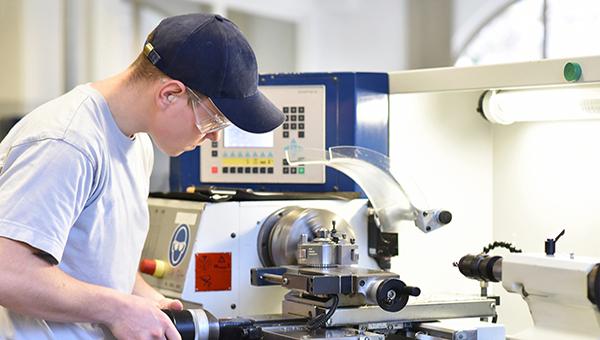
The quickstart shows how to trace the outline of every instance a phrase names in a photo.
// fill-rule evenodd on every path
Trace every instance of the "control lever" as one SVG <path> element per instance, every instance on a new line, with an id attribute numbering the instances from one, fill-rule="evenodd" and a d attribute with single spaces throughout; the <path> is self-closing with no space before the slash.
<path id="1" fill-rule="evenodd" d="M 555 239 L 550 238 L 546 239 L 545 244 L 545 251 L 546 255 L 551 256 L 555 255 L 556 247 L 556 243 L 560 237 L 562 237 L 565 233 L 565 229 L 563 229 Z"/>

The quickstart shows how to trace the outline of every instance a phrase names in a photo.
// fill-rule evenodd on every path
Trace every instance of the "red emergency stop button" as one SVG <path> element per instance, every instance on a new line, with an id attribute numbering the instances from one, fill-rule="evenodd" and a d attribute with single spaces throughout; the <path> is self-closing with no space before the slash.
<path id="1" fill-rule="evenodd" d="M 162 278 L 164 276 L 166 269 L 166 264 L 164 261 L 156 259 L 149 259 L 145 258 L 140 261 L 139 267 L 139 271 L 146 274 L 151 275 L 158 278 Z"/>

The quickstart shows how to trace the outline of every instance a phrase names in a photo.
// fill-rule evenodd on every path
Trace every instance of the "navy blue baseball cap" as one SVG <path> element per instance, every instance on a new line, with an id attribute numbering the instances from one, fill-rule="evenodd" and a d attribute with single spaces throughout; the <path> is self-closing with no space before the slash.
<path id="1" fill-rule="evenodd" d="M 180 81 L 193 90 L 208 96 L 226 117 L 237 127 L 252 133 L 262 133 L 270 131 L 279 126 L 284 120 L 283 113 L 258 90 L 258 75 L 256 58 L 252 49 L 243 35 L 234 23 L 219 15 L 197 13 L 170 17 L 162 20 L 148 38 L 144 47 L 144 53 L 149 61 L 169 77 Z"/>

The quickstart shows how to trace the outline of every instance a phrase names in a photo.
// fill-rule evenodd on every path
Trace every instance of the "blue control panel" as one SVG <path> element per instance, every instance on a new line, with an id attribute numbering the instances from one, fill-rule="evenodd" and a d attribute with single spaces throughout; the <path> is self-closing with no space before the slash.
<path id="1" fill-rule="evenodd" d="M 248 188 L 265 191 L 310 192 L 359 191 L 353 181 L 339 171 L 319 165 L 290 166 L 285 159 L 285 150 L 297 148 L 306 148 L 324 150 L 332 146 L 349 145 L 366 147 L 388 155 L 388 85 L 388 75 L 384 73 L 305 73 L 301 74 L 273 74 L 261 75 L 259 79 L 260 90 L 283 111 L 286 119 L 280 127 L 266 134 L 250 134 L 231 126 L 226 129 L 221 140 L 216 142 L 207 141 L 200 147 L 170 160 L 170 191 L 182 191 L 190 185 L 212 185 L 220 187 Z"/>

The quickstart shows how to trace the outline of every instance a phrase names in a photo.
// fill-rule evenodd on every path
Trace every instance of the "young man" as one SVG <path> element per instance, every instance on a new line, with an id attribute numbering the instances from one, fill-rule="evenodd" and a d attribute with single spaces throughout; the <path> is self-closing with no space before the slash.
<path id="1" fill-rule="evenodd" d="M 0 144 L 0 260 L 0 338 L 19 339 L 93 339 L 113 336 L 120 339 L 180 339 L 179 334 L 161 309 L 182 309 L 181 302 L 166 298 L 146 284 L 136 271 L 148 226 L 147 198 L 153 158 L 150 136 L 160 149 L 172 157 L 193 149 L 205 139 L 217 140 L 221 130 L 230 123 L 250 132 L 259 133 L 270 131 L 283 122 L 283 114 L 257 90 L 257 64 L 251 48 L 235 25 L 218 15 L 192 14 L 164 19 L 148 38 L 142 54 L 128 69 L 112 78 L 80 86 L 26 115 Z"/>

